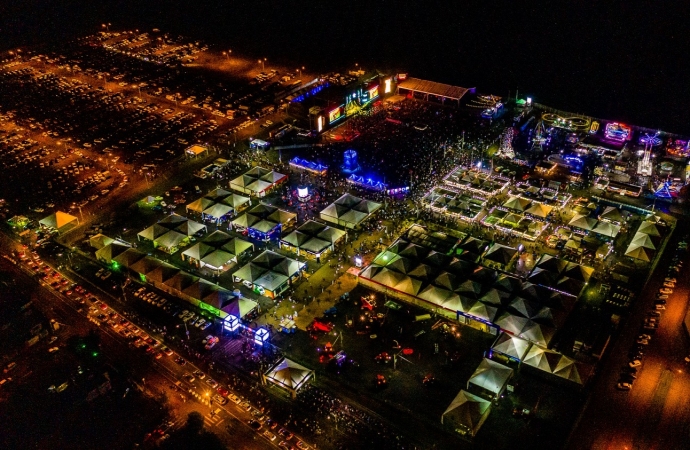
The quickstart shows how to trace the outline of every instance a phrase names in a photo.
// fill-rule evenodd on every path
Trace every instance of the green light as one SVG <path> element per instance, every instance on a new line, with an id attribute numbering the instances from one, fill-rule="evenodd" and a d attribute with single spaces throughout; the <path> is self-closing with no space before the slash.
<path id="1" fill-rule="evenodd" d="M 86 344 L 85 343 L 81 343 L 83 344 L 80 344 L 79 348 L 81 349 L 85 349 L 86 348 Z"/>
<path id="2" fill-rule="evenodd" d="M 96 357 L 100 354 L 96 351 L 94 351 L 93 353 L 92 351 L 92 356 L 95 357 Z"/>

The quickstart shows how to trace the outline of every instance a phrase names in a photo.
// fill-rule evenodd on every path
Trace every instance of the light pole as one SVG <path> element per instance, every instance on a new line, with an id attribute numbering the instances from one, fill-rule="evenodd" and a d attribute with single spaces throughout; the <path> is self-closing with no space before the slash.
<path id="1" fill-rule="evenodd" d="M 231 50 L 227 50 L 222 52 L 225 57 L 229 60 L 230 58 L 230 53 L 232 52 Z"/>
<path id="2" fill-rule="evenodd" d="M 262 65 L 262 71 L 266 70 L 265 69 L 265 63 L 267 60 L 267 58 L 264 58 L 261 60 L 260 61 Z"/>

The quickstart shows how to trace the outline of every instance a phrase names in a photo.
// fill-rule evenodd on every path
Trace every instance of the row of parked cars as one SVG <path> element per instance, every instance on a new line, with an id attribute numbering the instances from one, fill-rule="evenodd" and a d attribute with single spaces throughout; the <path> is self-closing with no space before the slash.
<path id="1" fill-rule="evenodd" d="M 675 254 L 668 268 L 667 274 L 654 300 L 653 308 L 646 313 L 642 328 L 642 333 L 637 336 L 634 346 L 631 348 L 628 355 L 629 359 L 628 365 L 623 368 L 618 381 L 616 388 L 620 390 L 627 391 L 631 390 L 635 380 L 636 380 L 638 371 L 642 366 L 642 362 L 645 350 L 658 326 L 663 312 L 666 308 L 667 301 L 674 290 L 678 276 L 684 264 L 683 259 L 687 251 L 687 241 L 684 240 L 680 242 Z M 690 363 L 690 356 L 686 358 L 686 363 Z"/>

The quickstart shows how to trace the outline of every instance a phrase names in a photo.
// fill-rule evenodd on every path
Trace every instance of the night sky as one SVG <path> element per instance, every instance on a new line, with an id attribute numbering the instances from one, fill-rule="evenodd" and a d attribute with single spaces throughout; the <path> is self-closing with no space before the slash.
<path id="1" fill-rule="evenodd" d="M 407 71 L 415 76 L 475 88 L 481 92 L 505 95 L 516 90 L 552 107 L 669 131 L 690 134 L 686 111 L 690 100 L 689 77 L 690 34 L 687 29 L 689 7 L 680 8 L 686 2 L 673 2 L 675 9 L 653 2 L 628 1 L 600 2 L 555 2 L 551 1 L 493 2 L 484 0 L 442 1 L 368 0 L 330 1 L 264 0 L 238 1 L 126 0 L 103 2 L 76 0 L 24 0 L 0 7 L 0 46 L 5 48 L 93 32 L 104 22 L 112 22 L 112 29 L 150 28 L 202 38 L 249 56 L 307 66 L 313 70 L 342 70 L 358 63 L 365 68 Z"/>

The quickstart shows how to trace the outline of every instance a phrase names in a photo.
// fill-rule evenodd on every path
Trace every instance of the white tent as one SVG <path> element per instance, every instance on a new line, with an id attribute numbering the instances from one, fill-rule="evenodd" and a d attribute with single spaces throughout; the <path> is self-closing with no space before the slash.
<path id="1" fill-rule="evenodd" d="M 643 221 L 640 225 L 637 231 L 639 233 L 643 233 L 647 234 L 651 236 L 660 237 L 661 235 L 657 227 L 653 222 L 647 221 Z"/>
<path id="2" fill-rule="evenodd" d="M 513 369 L 491 360 L 487 358 L 484 358 L 468 381 L 467 387 L 468 391 L 472 389 L 472 387 L 479 388 L 479 391 L 483 394 L 487 392 L 490 393 L 490 400 L 499 397 L 505 388 L 509 380 L 513 374 Z"/>
<path id="3" fill-rule="evenodd" d="M 631 242 L 630 246 L 638 246 L 646 248 L 652 250 L 656 250 L 656 247 L 652 239 L 648 234 L 644 233 L 638 231 L 634 236 Z"/>
<path id="4" fill-rule="evenodd" d="M 313 371 L 297 363 L 286 358 L 283 358 L 263 375 L 264 380 L 269 381 L 289 391 L 292 397 L 295 398 L 298 390 L 314 375 Z"/>
<path id="5" fill-rule="evenodd" d="M 511 335 L 507 333 L 502 333 L 497 339 L 492 348 L 493 351 L 507 356 L 522 361 L 531 346 L 531 343 L 527 341 Z"/>
<path id="6" fill-rule="evenodd" d="M 461 390 L 442 415 L 441 418 L 441 423 L 447 426 L 447 427 L 464 435 L 475 436 L 490 413 L 491 406 L 491 402 L 464 390 Z"/>
<path id="7" fill-rule="evenodd" d="M 528 352 L 523 361 L 523 363 L 548 373 L 553 373 L 556 368 L 561 357 L 559 353 L 546 349 L 536 345 L 533 345 Z"/>
<path id="8" fill-rule="evenodd" d="M 40 224 L 46 227 L 53 228 L 60 233 L 67 231 L 75 226 L 79 224 L 78 218 L 69 214 L 59 211 L 39 221 L 39 225 Z"/>

